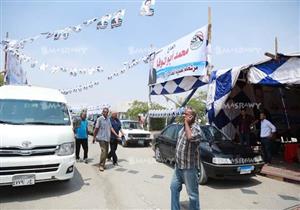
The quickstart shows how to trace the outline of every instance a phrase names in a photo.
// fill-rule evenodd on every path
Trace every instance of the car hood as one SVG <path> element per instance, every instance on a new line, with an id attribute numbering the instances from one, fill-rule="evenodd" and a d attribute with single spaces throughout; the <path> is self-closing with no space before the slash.
<path id="1" fill-rule="evenodd" d="M 42 125 L 16 125 L 0 124 L 0 147 L 21 147 L 23 142 L 27 141 L 32 143 L 28 146 L 30 147 L 39 146 L 43 146 L 58 145 L 63 143 L 70 142 L 74 141 L 74 134 L 72 130 L 72 126 L 56 126 L 50 125 L 52 126 Z"/>
<path id="2" fill-rule="evenodd" d="M 126 134 L 130 134 L 128 133 L 133 134 L 151 134 L 149 133 L 151 132 L 140 129 L 122 129 L 122 131 Z"/>
<path id="3" fill-rule="evenodd" d="M 241 157 L 245 158 L 246 157 L 250 158 L 255 156 L 254 152 L 252 151 L 250 147 L 245 147 L 247 146 L 240 145 L 231 141 L 222 141 L 218 142 L 214 141 L 216 142 L 212 142 L 211 147 L 214 153 L 216 153 L 227 156 L 228 157 Z"/>

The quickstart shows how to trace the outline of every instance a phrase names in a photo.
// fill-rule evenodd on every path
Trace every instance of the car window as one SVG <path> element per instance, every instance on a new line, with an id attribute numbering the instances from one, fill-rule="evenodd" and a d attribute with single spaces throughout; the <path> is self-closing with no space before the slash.
<path id="1" fill-rule="evenodd" d="M 177 131 L 177 126 L 175 125 L 171 125 L 167 128 L 165 128 L 167 129 L 163 131 L 162 135 L 167 138 L 170 139 L 175 139 L 176 129 Z"/>
<path id="2" fill-rule="evenodd" d="M 204 133 L 204 138 L 208 140 L 209 141 L 222 141 L 231 140 L 228 137 L 215 127 L 213 126 L 202 126 L 201 128 L 203 135 Z"/>
<path id="3" fill-rule="evenodd" d="M 179 133 L 180 131 L 183 127 L 183 125 L 176 125 L 176 129 L 174 139 L 176 142 L 178 139 Z"/>
<path id="4" fill-rule="evenodd" d="M 140 126 L 139 122 L 135 121 L 126 121 L 122 122 L 122 128 L 125 129 L 139 129 L 143 130 L 144 129 Z"/>

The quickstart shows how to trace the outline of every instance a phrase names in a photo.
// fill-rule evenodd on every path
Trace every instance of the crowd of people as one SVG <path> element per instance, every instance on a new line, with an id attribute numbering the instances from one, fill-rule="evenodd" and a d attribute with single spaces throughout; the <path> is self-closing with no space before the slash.
<path id="1" fill-rule="evenodd" d="M 104 172 L 105 167 L 105 163 L 107 159 L 112 159 L 114 165 L 118 165 L 118 158 L 116 152 L 118 145 L 118 141 L 125 137 L 123 133 L 121 123 L 117 116 L 117 112 L 112 112 L 111 117 L 108 116 L 109 112 L 109 108 L 104 108 L 101 116 L 97 118 L 95 125 L 93 136 L 93 140 L 92 143 L 98 142 L 100 147 L 101 153 L 100 157 L 99 170 Z M 73 124 L 76 142 L 75 153 L 76 157 L 76 161 L 79 162 L 80 160 L 80 149 L 82 145 L 84 153 L 83 161 L 88 164 L 88 123 L 86 118 L 87 114 L 84 109 L 80 114 L 80 119 Z"/>
<path id="2" fill-rule="evenodd" d="M 175 154 L 175 167 L 173 176 L 170 187 L 171 193 L 171 209 L 176 210 L 180 209 L 180 204 L 179 199 L 183 183 L 186 187 L 189 198 L 189 209 L 200 209 L 199 197 L 198 172 L 200 168 L 199 153 L 199 146 L 201 139 L 201 130 L 196 120 L 197 114 L 192 108 L 186 108 L 183 114 L 183 127 L 178 136 Z M 116 152 L 118 146 L 118 142 L 124 135 L 120 121 L 116 112 L 113 112 L 109 118 L 109 108 L 104 108 L 101 116 L 96 120 L 92 143 L 98 142 L 101 150 L 99 168 L 102 173 L 105 169 L 105 164 L 107 159 L 112 159 L 114 165 L 118 165 L 118 158 Z M 255 120 L 252 116 L 246 114 L 247 109 L 242 109 L 238 121 L 237 128 L 241 145 L 248 146 L 250 145 L 250 137 L 251 127 L 258 123 L 260 121 L 260 137 L 264 158 L 266 163 L 271 163 L 272 158 L 271 149 L 271 140 L 276 132 L 276 128 L 270 121 L 266 119 L 266 114 L 263 112 L 260 113 L 260 120 Z M 76 160 L 79 161 L 80 146 L 82 146 L 84 151 L 84 155 L 83 159 L 87 164 L 88 160 L 88 123 L 86 119 L 86 111 L 82 111 L 80 115 L 80 120 L 77 124 L 74 129 L 76 140 Z"/>

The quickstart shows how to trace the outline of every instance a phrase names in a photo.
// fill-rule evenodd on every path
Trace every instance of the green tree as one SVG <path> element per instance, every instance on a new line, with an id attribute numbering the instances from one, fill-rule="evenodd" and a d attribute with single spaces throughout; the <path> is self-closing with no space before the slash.
<path id="1" fill-rule="evenodd" d="M 4 84 L 4 76 L 1 72 L 0 74 L 0 86 L 3 86 Z"/>
<path id="2" fill-rule="evenodd" d="M 134 119 L 134 120 L 138 119 L 138 115 L 141 114 L 145 115 L 147 114 L 149 109 L 148 107 L 148 103 L 146 102 L 138 101 L 136 100 L 132 102 L 130 107 L 127 111 L 127 115 L 130 119 Z M 150 121 L 150 129 L 153 130 L 161 130 L 165 125 L 165 119 L 163 118 L 151 118 Z M 162 105 L 156 103 L 152 103 L 151 105 L 151 109 L 163 109 L 166 107 L 160 106 Z"/>
<path id="3" fill-rule="evenodd" d="M 207 95 L 206 92 L 202 91 L 198 91 L 190 100 L 187 104 L 187 106 L 191 107 L 197 112 L 198 118 L 199 119 L 201 120 L 201 124 L 205 124 L 207 121 L 205 114 L 206 114 L 206 103 L 205 103 Z M 183 103 L 183 99 L 179 99 L 177 98 L 178 103 L 181 104 Z"/>
<path id="4" fill-rule="evenodd" d="M 130 107 L 127 111 L 127 116 L 132 119 L 137 119 L 139 114 L 146 114 L 148 111 L 148 103 L 146 102 L 138 101 L 136 100 L 132 102 Z"/>

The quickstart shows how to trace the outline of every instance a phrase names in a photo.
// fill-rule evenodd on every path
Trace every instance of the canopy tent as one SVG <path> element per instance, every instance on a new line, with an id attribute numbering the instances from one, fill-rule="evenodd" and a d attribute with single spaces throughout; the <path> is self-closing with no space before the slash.
<path id="1" fill-rule="evenodd" d="M 286 113 L 285 107 L 284 94 L 289 98 L 290 108 L 292 105 L 295 113 L 300 115 L 300 108 L 297 102 L 300 92 L 294 91 L 292 94 L 285 90 L 282 90 L 283 87 L 299 87 L 300 83 L 300 54 L 295 54 L 291 55 L 279 55 L 278 60 L 268 59 L 254 64 L 215 71 L 212 72 L 208 87 L 207 106 L 208 118 L 210 123 L 215 125 L 233 139 L 236 133 L 236 128 L 238 121 L 238 117 L 240 113 L 240 108 L 247 107 L 252 108 L 247 111 L 255 117 L 261 108 L 261 104 L 265 108 L 268 103 L 274 103 L 269 106 L 271 109 L 275 102 L 277 107 L 281 108 L 281 113 Z M 299 116 L 293 116 L 294 120 L 293 123 L 297 123 L 300 125 Z M 261 99 L 265 91 L 267 98 Z M 283 104 L 279 106 L 279 100 Z M 288 122 L 288 118 L 286 114 L 286 119 Z M 277 92 L 275 93 L 274 88 Z"/>

